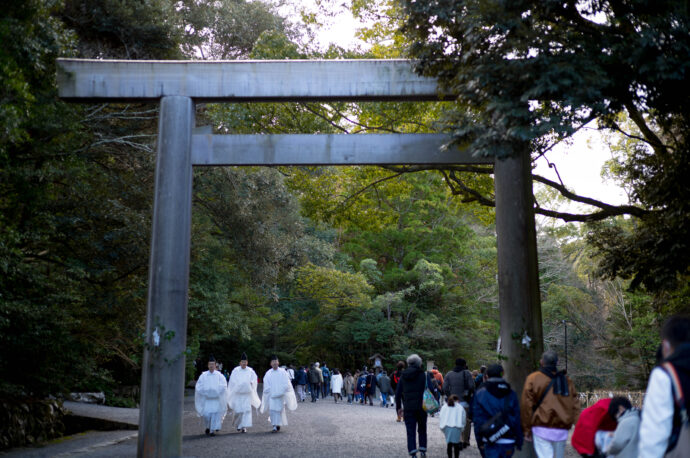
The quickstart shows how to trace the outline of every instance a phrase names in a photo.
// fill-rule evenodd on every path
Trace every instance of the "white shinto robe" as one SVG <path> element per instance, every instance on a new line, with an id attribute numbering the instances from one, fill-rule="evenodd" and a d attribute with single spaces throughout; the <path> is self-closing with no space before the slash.
<path id="1" fill-rule="evenodd" d="M 205 428 L 216 431 L 221 429 L 222 422 L 227 412 L 227 383 L 225 377 L 217 370 L 212 372 L 208 371 L 203 372 L 196 383 L 195 392 L 195 406 L 198 416 L 203 417 Z"/>
<path id="2" fill-rule="evenodd" d="M 228 385 L 228 407 L 233 411 L 234 417 L 234 426 L 237 428 L 246 428 L 252 426 L 252 407 L 259 408 L 261 402 L 257 393 L 258 386 L 256 373 L 252 368 L 248 367 L 244 369 L 239 366 L 234 368 L 229 378 Z"/>
<path id="3" fill-rule="evenodd" d="M 287 419 L 285 409 L 286 404 L 290 410 L 295 410 L 297 406 L 295 395 L 287 372 L 280 368 L 276 370 L 271 369 L 266 372 L 263 383 L 263 395 L 260 412 L 264 413 L 268 405 L 271 425 L 276 426 L 287 425 Z"/>

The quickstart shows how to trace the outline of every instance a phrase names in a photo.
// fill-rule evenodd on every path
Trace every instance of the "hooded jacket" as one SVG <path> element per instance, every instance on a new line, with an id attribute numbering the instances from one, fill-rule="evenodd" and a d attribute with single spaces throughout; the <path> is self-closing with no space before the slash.
<path id="1" fill-rule="evenodd" d="M 423 394 L 427 384 L 427 378 L 424 371 L 420 368 L 415 366 L 410 366 L 402 372 L 402 375 L 397 387 L 395 396 L 396 406 L 396 410 L 400 410 L 402 401 L 403 407 L 405 412 L 414 412 L 422 410 L 422 404 Z"/>
<path id="2" fill-rule="evenodd" d="M 579 396 L 571 380 L 564 374 L 544 369 L 530 374 L 527 378 L 524 385 L 521 402 L 521 411 L 522 425 L 524 434 L 530 434 L 532 426 L 538 426 L 562 429 L 569 429 L 577 421 L 580 410 Z M 553 377 L 557 378 L 556 382 L 548 392 L 536 410 L 533 409 L 549 385 Z"/>
<path id="3" fill-rule="evenodd" d="M 634 408 L 625 411 L 618 419 L 618 425 L 616 429 L 612 440 L 605 452 L 608 456 L 612 456 L 618 458 L 638 458 L 638 443 L 640 419 L 640 411 Z"/>
<path id="4" fill-rule="evenodd" d="M 512 390 L 510 386 L 503 378 L 494 377 L 488 379 L 476 393 L 473 400 L 472 409 L 474 415 L 473 420 L 475 424 L 475 437 L 479 445 L 483 442 L 483 438 L 479 436 L 478 431 L 484 423 L 500 411 L 503 411 L 510 430 L 502 439 L 511 439 L 515 441 L 515 446 L 520 449 L 523 443 L 523 434 L 520 422 L 520 407 L 516 393 Z"/>
<path id="5" fill-rule="evenodd" d="M 295 383 L 298 385 L 306 385 L 307 383 L 307 374 L 303 369 L 299 369 L 295 371 Z"/>

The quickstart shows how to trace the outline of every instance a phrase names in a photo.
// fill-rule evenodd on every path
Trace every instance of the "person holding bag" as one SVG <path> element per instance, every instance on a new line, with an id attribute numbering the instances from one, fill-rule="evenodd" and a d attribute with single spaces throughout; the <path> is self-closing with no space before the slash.
<path id="1" fill-rule="evenodd" d="M 417 457 L 418 452 L 422 458 L 426 457 L 427 443 L 427 413 L 424 409 L 424 398 L 428 382 L 427 374 L 421 368 L 423 360 L 416 354 L 412 354 L 407 359 L 408 368 L 403 371 L 396 390 L 395 398 L 398 415 L 403 417 L 406 427 L 408 452 L 411 457 Z M 419 446 L 417 449 L 417 431 L 419 436 Z"/>
<path id="2" fill-rule="evenodd" d="M 482 457 L 487 458 L 509 457 L 513 455 L 515 448 L 521 450 L 524 438 L 520 418 L 520 407 L 517 396 L 508 383 L 502 377 L 504 368 L 499 364 L 491 364 L 486 371 L 488 378 L 474 396 L 472 408 L 475 426 L 475 435 Z"/>

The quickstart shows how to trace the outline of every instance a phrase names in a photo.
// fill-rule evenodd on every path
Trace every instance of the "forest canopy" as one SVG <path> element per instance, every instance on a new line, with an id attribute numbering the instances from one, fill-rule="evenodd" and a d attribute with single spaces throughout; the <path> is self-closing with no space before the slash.
<path id="1" fill-rule="evenodd" d="M 559 197 L 538 198 L 537 213 L 551 218 L 539 227 L 539 264 L 546 347 L 564 352 L 563 325 L 568 326 L 569 372 L 581 388 L 641 387 L 653 364 L 660 322 L 668 314 L 688 309 L 688 185 L 684 182 L 688 165 L 688 11 L 677 2 L 625 2 L 443 2 L 351 1 L 345 5 L 369 24 L 359 32 L 370 48 L 313 47 L 310 31 L 318 17 L 303 13 L 301 22 L 281 16 L 273 4 L 259 1 L 11 0 L 0 20 L 0 245 L 0 394 L 42 396 L 80 390 L 104 390 L 109 403 L 127 405 L 136 401 L 117 398 L 119 387 L 139 384 L 144 331 L 158 108 L 155 104 L 68 105 L 58 99 L 55 77 L 56 57 L 143 59 L 310 59 L 415 57 L 420 72 L 435 76 L 460 96 L 440 103 L 313 103 L 197 105 L 197 125 L 210 125 L 216 133 L 293 133 L 448 132 L 481 155 L 508 155 L 512 140 L 529 143 L 535 158 L 589 122 L 608 132 L 608 147 L 614 155 L 605 172 L 629 192 L 630 204 L 614 206 L 596 200 L 593 211 L 571 216 L 557 209 L 559 199 L 581 200 L 560 183 L 549 184 Z M 338 167 L 225 168 L 195 170 L 188 327 L 187 378 L 194 378 L 194 360 L 212 353 L 231 368 L 244 350 L 255 367 L 264 367 L 270 354 L 297 365 L 319 360 L 346 370 L 365 365 L 374 353 L 384 354 L 387 367 L 412 351 L 448 370 L 459 355 L 474 367 L 495 359 L 498 333 L 496 244 L 493 217 L 493 183 L 490 169 Z"/>

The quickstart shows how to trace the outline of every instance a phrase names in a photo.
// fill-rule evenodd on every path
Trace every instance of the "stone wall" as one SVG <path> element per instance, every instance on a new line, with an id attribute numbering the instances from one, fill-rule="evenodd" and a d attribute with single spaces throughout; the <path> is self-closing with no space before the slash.
<path id="1" fill-rule="evenodd" d="M 61 436 L 65 430 L 63 420 L 65 413 L 60 402 L 56 400 L 14 399 L 0 399 L 0 450 L 42 442 Z"/>

